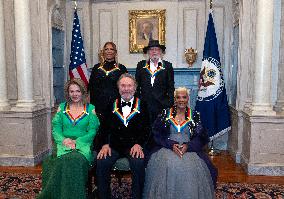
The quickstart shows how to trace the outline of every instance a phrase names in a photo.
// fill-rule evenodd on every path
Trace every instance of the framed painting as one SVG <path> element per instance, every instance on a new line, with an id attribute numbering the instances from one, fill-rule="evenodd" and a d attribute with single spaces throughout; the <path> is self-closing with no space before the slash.
<path id="1" fill-rule="evenodd" d="M 159 43 L 165 45 L 165 14 L 166 10 L 130 10 L 129 13 L 129 52 L 132 53 L 141 53 L 143 52 L 143 48 L 148 45 L 150 39 L 151 40 L 159 40 Z"/>

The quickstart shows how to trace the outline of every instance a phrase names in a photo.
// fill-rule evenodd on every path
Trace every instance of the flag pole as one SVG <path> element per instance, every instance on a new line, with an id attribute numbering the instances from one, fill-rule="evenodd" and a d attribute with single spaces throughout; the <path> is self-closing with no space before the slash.
<path id="1" fill-rule="evenodd" d="M 210 145 L 208 151 L 208 155 L 211 156 L 216 156 L 220 154 L 220 150 L 219 150 L 214 147 L 214 139 L 212 139 L 210 143 Z M 210 10 L 211 13 L 213 9 L 213 0 L 210 0 L 209 6 Z"/>
<path id="2" fill-rule="evenodd" d="M 208 152 L 208 155 L 211 156 L 216 156 L 220 154 L 220 150 L 219 150 L 215 148 L 214 147 L 214 141 L 212 138 Z"/>

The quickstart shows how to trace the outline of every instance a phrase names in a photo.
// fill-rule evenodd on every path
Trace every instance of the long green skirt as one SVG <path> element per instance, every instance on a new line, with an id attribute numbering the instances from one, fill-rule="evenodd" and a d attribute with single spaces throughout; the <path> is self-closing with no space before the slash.
<path id="1" fill-rule="evenodd" d="M 86 185 L 88 177 L 89 162 L 87 160 L 83 155 L 76 151 L 63 155 L 60 157 L 49 156 L 43 163 L 42 184 L 43 189 L 41 193 L 36 197 L 39 199 L 86 199 Z"/>

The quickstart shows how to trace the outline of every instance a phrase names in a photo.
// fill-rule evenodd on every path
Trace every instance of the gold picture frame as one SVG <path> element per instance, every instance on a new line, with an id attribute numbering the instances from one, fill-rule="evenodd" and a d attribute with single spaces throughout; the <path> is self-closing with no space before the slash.
<path id="1" fill-rule="evenodd" d="M 132 53 L 142 53 L 145 46 L 147 46 L 150 39 L 156 40 L 160 40 L 159 41 L 160 44 L 165 45 L 165 15 L 166 11 L 165 9 L 163 10 L 130 10 L 129 13 L 129 52 Z"/>

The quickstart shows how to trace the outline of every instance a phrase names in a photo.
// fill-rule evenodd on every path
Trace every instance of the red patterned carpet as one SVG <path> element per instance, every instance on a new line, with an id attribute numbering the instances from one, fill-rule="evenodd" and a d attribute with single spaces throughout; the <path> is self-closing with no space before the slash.
<path id="1" fill-rule="evenodd" d="M 234 183 L 219 183 L 216 190 L 216 198 L 219 199 L 284 199 L 284 186 L 282 185 L 270 184 L 254 184 Z"/>
<path id="2" fill-rule="evenodd" d="M 233 183 L 218 183 L 216 191 L 216 199 L 284 199 L 284 185 L 268 184 L 255 184 Z M 8 173 L 0 173 L 0 199 L 34 199 L 41 189 L 41 176 L 38 174 L 30 174 Z M 130 192 L 131 178 L 123 178 L 120 187 L 117 179 L 113 177 L 111 186 L 113 198 L 120 199 L 125 199 L 130 198 Z"/>
<path id="3" fill-rule="evenodd" d="M 35 198 L 41 189 L 41 175 L 37 174 L 30 174 L 10 173 L 0 173 L 0 198 L 3 199 L 10 199 L 14 198 L 25 199 L 30 199 Z"/>

